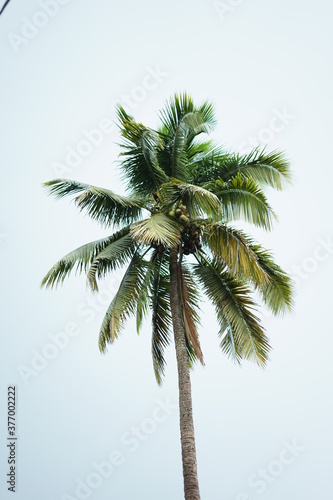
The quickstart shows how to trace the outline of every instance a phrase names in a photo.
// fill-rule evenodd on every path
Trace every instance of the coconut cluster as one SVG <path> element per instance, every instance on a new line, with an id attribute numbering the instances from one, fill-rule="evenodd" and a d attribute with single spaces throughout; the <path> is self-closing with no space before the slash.
<path id="1" fill-rule="evenodd" d="M 186 255 L 193 254 L 202 249 L 201 239 L 202 231 L 199 227 L 189 224 L 183 229 L 182 234 L 182 239 L 183 253 Z"/>
<path id="2" fill-rule="evenodd" d="M 169 216 L 177 218 L 185 226 L 181 233 L 181 237 L 183 252 L 186 255 L 193 254 L 202 249 L 201 239 L 202 233 L 202 228 L 195 225 L 190 224 L 189 214 L 188 214 L 186 205 L 180 204 L 177 208 L 173 209 L 169 212 Z"/>
<path id="3" fill-rule="evenodd" d="M 176 210 L 172 210 L 169 212 L 169 216 L 178 218 L 180 222 L 181 222 L 184 224 L 188 223 L 189 219 L 186 206 L 182 204 L 175 209 Z"/>

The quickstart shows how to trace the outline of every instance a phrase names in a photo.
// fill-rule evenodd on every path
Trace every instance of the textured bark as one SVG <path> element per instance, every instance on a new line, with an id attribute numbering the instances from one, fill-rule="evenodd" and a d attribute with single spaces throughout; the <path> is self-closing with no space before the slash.
<path id="1" fill-rule="evenodd" d="M 198 480 L 194 430 L 193 419 L 191 389 L 190 373 L 186 345 L 185 334 L 181 315 L 180 298 L 177 275 L 178 270 L 177 263 L 177 249 L 172 249 L 170 253 L 170 297 L 172 318 L 178 371 L 179 399 L 181 443 L 185 500 L 200 500 L 200 496 Z"/>

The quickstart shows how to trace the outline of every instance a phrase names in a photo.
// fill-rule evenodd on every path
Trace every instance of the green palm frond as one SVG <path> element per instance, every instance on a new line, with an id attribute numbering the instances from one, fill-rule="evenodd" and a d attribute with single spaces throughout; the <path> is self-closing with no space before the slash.
<path id="1" fill-rule="evenodd" d="M 171 177 L 175 177 L 181 180 L 185 180 L 188 176 L 188 161 L 186 148 L 186 144 L 187 134 L 188 130 L 183 118 L 178 124 L 175 132 L 172 144 L 171 155 Z"/>
<path id="2" fill-rule="evenodd" d="M 253 284 L 260 293 L 264 301 L 274 314 L 279 315 L 291 310 L 293 305 L 293 291 L 292 282 L 289 276 L 275 262 L 273 257 L 268 250 L 263 248 L 241 231 L 218 222 L 205 223 L 203 235 L 203 240 L 208 246 L 214 256 L 219 259 L 227 265 L 229 270 L 238 278 Z"/>
<path id="3" fill-rule="evenodd" d="M 207 155 L 214 149 L 214 145 L 213 141 L 209 140 L 207 141 L 198 142 L 200 141 L 194 141 L 188 146 L 187 150 L 187 154 L 189 162 L 189 168 L 191 172 L 192 167 L 192 163 L 195 164 L 201 159 Z M 190 172 L 190 176 L 191 178 L 191 174 Z"/>
<path id="4" fill-rule="evenodd" d="M 269 277 L 261 266 L 257 255 L 252 246 L 254 241 L 243 232 L 220 222 L 212 222 L 204 224 L 203 242 L 207 244 L 213 255 L 223 261 L 232 273 L 241 278 L 253 279 L 259 284 L 263 286 L 267 285 L 271 281 Z"/>
<path id="5" fill-rule="evenodd" d="M 124 275 L 117 292 L 108 308 L 102 323 L 99 335 L 99 347 L 101 352 L 105 352 L 107 344 L 113 343 L 123 328 L 128 317 L 135 314 L 137 301 L 145 275 L 147 263 L 137 252 L 133 257 Z"/>
<path id="6" fill-rule="evenodd" d="M 185 204 L 190 217 L 199 217 L 203 215 L 211 215 L 215 217 L 221 212 L 221 204 L 217 195 L 205 188 L 198 186 L 182 182 L 176 179 L 172 179 L 171 182 L 162 185 L 160 191 L 162 201 L 161 208 L 165 210 L 170 210 L 172 206 L 181 203 Z"/>
<path id="7" fill-rule="evenodd" d="M 211 181 L 203 186 L 207 189 L 211 191 L 217 196 L 221 203 L 222 211 L 226 220 L 232 220 L 243 219 L 248 222 L 252 223 L 269 231 L 272 226 L 272 220 L 276 217 L 266 198 L 265 194 L 257 183 L 252 178 L 244 178 L 239 174 L 226 182 L 221 179 Z"/>
<path id="8" fill-rule="evenodd" d="M 203 123 L 205 123 L 207 128 L 206 131 L 209 132 L 216 126 L 216 120 L 214 108 L 213 104 L 209 101 L 206 100 L 196 108 L 196 112 L 201 116 Z"/>
<path id="9" fill-rule="evenodd" d="M 193 100 L 185 93 L 173 96 L 167 103 L 165 107 L 161 112 L 161 118 L 163 127 L 160 131 L 160 136 L 163 137 L 165 145 L 165 152 L 160 157 L 164 166 L 164 171 L 170 176 L 184 181 L 188 178 L 189 149 L 195 137 L 202 133 L 207 133 L 213 128 L 215 121 L 212 104 L 205 102 L 199 107 L 194 106 Z"/>
<path id="10" fill-rule="evenodd" d="M 67 179 L 63 179 L 59 178 L 43 183 L 43 187 L 47 189 L 49 194 L 53 195 L 57 199 L 64 198 L 62 197 L 78 194 L 76 193 L 81 193 L 90 187 L 86 184 Z"/>
<path id="11" fill-rule="evenodd" d="M 160 129 L 158 132 L 159 136 L 159 143 L 156 149 L 156 155 L 157 161 L 160 167 L 166 174 L 166 178 L 164 182 L 168 181 L 172 173 L 172 160 L 173 142 L 170 137 L 166 134 Z"/>
<path id="12" fill-rule="evenodd" d="M 157 155 L 157 150 L 163 148 L 163 143 L 157 133 L 141 124 L 134 121 L 132 117 L 121 107 L 117 109 L 121 133 L 124 139 L 121 145 L 122 151 L 120 155 L 122 159 L 121 163 L 121 167 L 124 173 L 124 177 L 132 191 L 146 196 L 157 192 L 161 183 L 167 181 L 168 177 L 159 165 Z"/>
<path id="13" fill-rule="evenodd" d="M 215 125 L 216 121 L 215 119 L 213 106 L 210 102 L 204 101 L 200 106 L 195 106 L 194 101 L 185 91 L 184 93 L 176 94 L 167 102 L 164 108 L 160 113 L 160 118 L 165 129 L 170 135 L 177 130 L 179 123 L 184 120 L 185 116 L 187 121 L 186 126 L 190 129 L 194 130 L 204 124 L 207 131 L 212 129 Z"/>
<path id="14" fill-rule="evenodd" d="M 82 193 L 74 198 L 75 203 L 81 211 L 85 209 L 91 218 L 106 226 L 112 225 L 127 224 L 137 220 L 141 215 L 142 209 L 144 205 L 143 201 L 137 198 L 118 195 L 107 189 L 102 188 L 64 179 L 57 179 L 43 183 L 49 192 L 57 198 L 73 195 L 78 193 Z"/>
<path id="15" fill-rule="evenodd" d="M 86 271 L 97 255 L 114 242 L 129 234 L 129 226 L 109 236 L 99 240 L 93 241 L 78 248 L 66 255 L 51 268 L 41 282 L 41 286 L 53 288 L 53 287 L 63 283 L 64 279 L 69 276 L 73 269 L 75 269 L 75 273 L 81 273 L 82 271 Z"/>
<path id="16" fill-rule="evenodd" d="M 167 101 L 164 107 L 160 112 L 160 118 L 163 125 L 166 131 L 172 136 L 172 132 L 175 132 L 179 124 L 183 120 L 184 116 L 195 111 L 195 106 L 193 101 L 191 97 L 185 92 L 185 93 L 176 94 L 171 98 Z"/>
<path id="17" fill-rule="evenodd" d="M 291 278 L 275 262 L 270 252 L 259 245 L 253 245 L 250 247 L 257 257 L 259 265 L 269 278 L 269 282 L 263 283 L 253 279 L 256 288 L 260 293 L 265 303 L 275 315 L 282 315 L 288 311 L 291 311 L 293 306 L 293 286 Z"/>
<path id="18" fill-rule="evenodd" d="M 215 123 L 212 119 L 211 121 L 210 112 L 206 113 L 199 110 L 201 109 L 205 111 L 210 107 L 213 115 L 212 105 L 208 103 L 204 103 L 204 105 L 200 109 L 196 109 L 193 113 L 189 113 L 183 117 L 183 122 L 186 128 L 186 147 L 188 148 L 192 143 L 195 137 L 202 133 L 209 133 L 212 129 Z"/>
<path id="19" fill-rule="evenodd" d="M 213 180 L 219 179 L 220 164 L 225 161 L 230 157 L 229 153 L 221 148 L 216 146 L 207 151 L 206 154 L 203 154 L 192 160 L 190 166 L 190 182 L 197 185 L 204 185 Z"/>
<path id="20" fill-rule="evenodd" d="M 153 366 L 156 380 L 160 386 L 165 372 L 166 361 L 165 363 L 164 352 L 170 341 L 171 316 L 170 305 L 170 282 L 168 270 L 168 260 L 161 256 L 157 256 L 152 273 L 151 290 L 152 327 L 152 352 Z"/>
<path id="21" fill-rule="evenodd" d="M 266 148 L 255 148 L 249 154 L 241 155 L 227 152 L 223 150 L 216 150 L 209 155 L 206 155 L 202 160 L 197 162 L 195 173 L 197 182 L 206 182 L 213 178 L 217 179 L 220 178 L 226 182 L 239 174 L 244 178 L 252 178 L 261 185 L 267 185 L 279 190 L 283 187 L 284 183 L 291 182 L 292 177 L 289 162 L 283 153 L 279 151 L 266 152 Z"/>
<path id="22" fill-rule="evenodd" d="M 122 231 L 117 239 L 115 239 L 100 252 L 97 254 L 92 262 L 87 274 L 87 282 L 93 291 L 98 291 L 97 277 L 99 279 L 105 276 L 109 272 L 121 267 L 128 262 L 129 259 L 133 257 L 135 251 L 137 246 L 133 240 L 129 233 L 129 227 L 127 227 L 126 231 Z"/>
<path id="23" fill-rule="evenodd" d="M 222 167 L 220 177 L 224 180 L 228 180 L 239 173 L 246 178 L 251 177 L 261 185 L 267 185 L 279 190 L 281 190 L 285 182 L 291 182 L 291 175 L 289 162 L 283 153 L 279 151 L 274 151 L 267 153 L 265 149 L 256 148 L 246 155 L 231 155 L 230 159 Z"/>
<path id="24" fill-rule="evenodd" d="M 199 324 L 199 318 L 198 311 L 199 301 L 198 290 L 192 275 L 186 266 L 180 260 L 178 266 L 178 282 L 184 328 L 187 341 L 187 348 L 190 366 L 198 358 L 203 365 L 204 361 L 197 329 L 197 324 Z"/>
<path id="25" fill-rule="evenodd" d="M 204 291 L 215 307 L 220 329 L 219 334 L 222 338 L 221 345 L 222 350 L 227 354 L 237 360 L 247 359 L 255 361 L 258 365 L 263 366 L 266 364 L 270 347 L 259 320 L 252 311 L 254 310 L 255 304 L 251 297 L 251 292 L 249 288 L 230 274 L 226 270 L 219 262 L 213 260 L 212 262 L 203 261 L 197 265 L 194 265 L 194 271 L 203 287 Z"/>
<path id="26" fill-rule="evenodd" d="M 154 257 L 154 253 L 151 260 L 148 264 L 147 267 L 140 291 L 138 297 L 137 301 L 136 316 L 136 326 L 137 332 L 139 335 L 143 320 L 147 314 L 150 306 L 151 284 L 152 278 L 152 274 L 155 266 Z"/>
<path id="27" fill-rule="evenodd" d="M 134 240 L 145 245 L 155 245 L 174 246 L 179 242 L 180 236 L 180 230 L 182 229 L 182 225 L 175 219 L 168 216 L 162 213 L 157 213 L 152 215 L 149 219 L 144 219 L 135 223 L 131 227 L 130 234 Z"/>

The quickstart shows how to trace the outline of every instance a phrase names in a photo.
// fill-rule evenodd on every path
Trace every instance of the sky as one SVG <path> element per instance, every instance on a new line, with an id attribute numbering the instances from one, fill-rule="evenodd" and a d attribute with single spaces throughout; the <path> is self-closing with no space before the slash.
<path id="1" fill-rule="evenodd" d="M 118 341 L 102 357 L 97 345 L 99 327 L 122 274 L 117 272 L 101 283 L 99 296 L 87 291 L 84 277 L 70 277 L 58 291 L 40 290 L 40 282 L 49 268 L 61 257 L 78 246 L 109 234 L 83 215 L 66 199 L 57 202 L 46 194 L 40 184 L 55 177 L 66 177 L 124 193 L 118 161 L 119 138 L 115 124 L 115 104 L 120 103 L 137 119 L 154 128 L 158 123 L 158 112 L 173 93 L 187 90 L 197 102 L 207 99 L 214 103 L 218 123 L 211 137 L 229 150 L 245 152 L 257 144 L 286 151 L 293 170 L 293 185 L 283 192 L 266 191 L 279 220 L 269 234 L 247 225 L 241 225 L 275 254 L 277 262 L 294 277 L 296 292 L 294 312 L 281 320 L 263 311 L 264 323 L 273 348 L 270 361 L 265 371 L 249 363 L 237 368 L 220 350 L 213 307 L 203 301 L 200 335 L 206 366 L 197 366 L 191 374 L 199 479 L 203 500 L 266 500 L 327 498 L 331 489 L 332 451 L 332 357 L 331 294 L 333 251 L 331 188 L 333 179 L 329 148 L 332 129 L 331 2 L 242 0 L 140 1 L 11 0 L 0 18 L 1 172 L 2 195 L 0 199 L 1 339 L 0 497 L 12 498 L 8 485 L 7 392 L 9 385 L 16 387 L 16 500 L 116 499 L 177 500 L 183 498 L 179 435 L 177 381 L 174 344 L 168 349 L 166 378 L 161 388 L 156 385 L 152 368 L 149 319 L 138 337 L 134 320 L 130 320 Z"/>

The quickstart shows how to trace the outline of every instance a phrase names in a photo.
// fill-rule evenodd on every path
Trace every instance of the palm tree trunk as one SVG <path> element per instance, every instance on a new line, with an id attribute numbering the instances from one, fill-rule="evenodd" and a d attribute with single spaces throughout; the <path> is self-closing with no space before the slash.
<path id="1" fill-rule="evenodd" d="M 200 500 L 200 495 L 197 472 L 197 466 L 194 431 L 192 408 L 191 383 L 186 345 L 185 334 L 181 314 L 179 286 L 177 276 L 178 271 L 177 260 L 178 250 L 175 248 L 170 250 L 170 301 L 174 334 L 177 363 L 178 373 L 180 424 L 181 441 L 184 485 L 185 500 Z"/>

